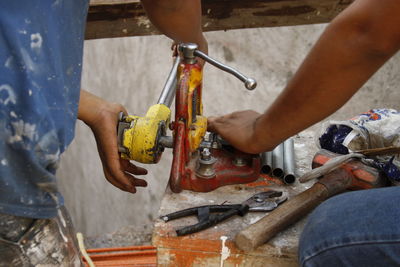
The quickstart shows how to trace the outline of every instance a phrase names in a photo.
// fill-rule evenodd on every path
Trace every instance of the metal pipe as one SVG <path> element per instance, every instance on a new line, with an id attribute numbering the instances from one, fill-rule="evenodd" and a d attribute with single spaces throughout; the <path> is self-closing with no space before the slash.
<path id="1" fill-rule="evenodd" d="M 211 64 L 220 69 L 229 73 L 233 75 L 243 82 L 248 90 L 252 90 L 256 88 L 257 84 L 256 80 L 252 78 L 247 77 L 235 69 L 224 64 L 223 64 L 216 60 L 210 57 L 204 53 L 198 50 L 194 50 L 194 55 L 201 58 Z"/>
<path id="2" fill-rule="evenodd" d="M 284 144 L 284 154 L 283 152 L 284 158 L 284 170 L 285 174 L 283 178 L 283 180 L 286 184 L 290 184 L 294 183 L 296 179 L 295 173 L 295 169 L 294 148 L 294 142 L 293 138 L 288 138 L 290 139 L 285 140 L 283 144 Z"/>
<path id="3" fill-rule="evenodd" d="M 159 141 L 159 145 L 163 146 L 161 147 L 173 148 L 173 137 L 171 136 L 160 136 Z"/>
<path id="4" fill-rule="evenodd" d="M 172 103 L 175 96 L 176 89 L 177 83 L 177 72 L 180 61 L 180 57 L 181 56 L 177 55 L 173 64 L 173 65 L 163 89 L 158 101 L 157 104 L 163 104 L 169 107 L 170 107 Z"/>
<path id="5" fill-rule="evenodd" d="M 272 152 L 270 151 L 265 152 L 261 153 L 261 173 L 266 174 L 270 174 L 272 170 Z"/>
<path id="6" fill-rule="evenodd" d="M 284 169 L 284 154 L 283 156 L 284 150 L 283 143 L 280 143 L 272 152 L 272 167 L 273 165 L 272 171 L 272 175 L 279 178 L 283 178 L 284 174 L 283 167 Z"/>

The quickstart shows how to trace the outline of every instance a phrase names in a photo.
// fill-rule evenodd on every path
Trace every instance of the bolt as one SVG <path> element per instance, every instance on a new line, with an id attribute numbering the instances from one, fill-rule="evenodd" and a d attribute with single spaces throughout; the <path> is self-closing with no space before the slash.
<path id="1" fill-rule="evenodd" d="M 246 160 L 244 158 L 240 157 L 235 157 L 233 161 L 233 164 L 238 167 L 245 166 L 246 164 Z"/>
<path id="2" fill-rule="evenodd" d="M 202 152 L 201 153 L 201 159 L 205 161 L 207 161 L 211 159 L 211 153 L 208 148 L 204 148 Z"/>

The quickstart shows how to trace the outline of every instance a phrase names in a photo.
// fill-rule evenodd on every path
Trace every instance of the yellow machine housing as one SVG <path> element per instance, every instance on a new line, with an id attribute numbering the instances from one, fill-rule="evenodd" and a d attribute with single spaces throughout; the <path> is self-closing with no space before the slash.
<path id="1" fill-rule="evenodd" d="M 190 69 L 188 95 L 188 102 L 187 100 L 188 108 L 188 117 L 187 126 L 189 130 L 189 134 L 188 136 L 190 148 L 190 152 L 196 151 L 199 147 L 202 140 L 207 130 L 207 118 L 202 115 L 203 111 L 202 96 L 195 90 L 200 86 L 202 82 L 202 69 L 196 68 Z M 196 103 L 193 103 L 192 99 L 196 99 Z M 191 118 L 195 115 L 195 119 Z"/>
<path id="2" fill-rule="evenodd" d="M 168 126 L 170 119 L 171 112 L 170 108 L 163 104 L 156 104 L 151 106 L 144 117 L 132 116 L 127 116 L 125 119 L 126 122 L 131 122 L 131 127 L 125 130 L 123 136 L 122 145 L 127 149 L 127 153 L 122 153 L 123 158 L 124 158 L 147 164 L 158 162 L 163 151 L 163 147 L 158 144 L 159 137 L 166 134 L 166 129 Z"/>

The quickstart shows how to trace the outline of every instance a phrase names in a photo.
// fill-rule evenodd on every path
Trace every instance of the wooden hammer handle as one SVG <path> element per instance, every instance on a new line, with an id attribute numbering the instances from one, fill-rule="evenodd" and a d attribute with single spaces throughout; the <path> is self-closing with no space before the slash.
<path id="1" fill-rule="evenodd" d="M 267 215 L 254 224 L 248 227 L 237 234 L 235 241 L 237 247 L 245 251 L 253 250 L 254 249 L 266 242 L 279 232 L 285 229 L 290 225 L 297 221 L 330 196 L 329 190 L 322 184 L 317 182 L 312 187 L 290 199 L 290 200 L 284 203 Z"/>
<path id="2" fill-rule="evenodd" d="M 400 147 L 392 146 L 388 146 L 390 147 L 377 148 L 369 149 L 354 151 L 354 153 L 358 153 L 362 154 L 366 156 L 370 156 L 387 155 L 396 154 L 400 154 Z"/>
<path id="3" fill-rule="evenodd" d="M 235 239 L 235 242 L 238 248 L 247 251 L 252 250 L 269 240 L 279 232 L 285 229 L 290 225 L 296 222 L 326 199 L 332 196 L 342 192 L 350 186 L 354 178 L 352 173 L 343 168 L 339 168 L 325 175 L 316 183 L 310 188 L 292 198 L 277 208 L 254 224 L 250 226 L 238 233 Z"/>

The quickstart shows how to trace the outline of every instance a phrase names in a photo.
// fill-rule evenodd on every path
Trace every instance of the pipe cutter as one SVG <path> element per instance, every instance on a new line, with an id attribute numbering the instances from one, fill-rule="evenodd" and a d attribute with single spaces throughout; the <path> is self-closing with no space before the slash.
<path id="1" fill-rule="evenodd" d="M 154 164 L 158 162 L 165 148 L 173 148 L 173 156 L 169 184 L 173 192 L 179 192 L 184 189 L 201 192 L 207 192 L 224 185 L 242 183 L 248 183 L 254 181 L 259 177 L 260 163 L 259 155 L 246 154 L 235 149 L 215 134 L 207 132 L 207 119 L 203 114 L 202 91 L 202 66 L 197 62 L 196 57 L 201 58 L 211 64 L 235 76 L 242 81 L 247 89 L 252 90 L 256 87 L 256 81 L 245 76 L 236 70 L 213 59 L 199 50 L 196 44 L 186 43 L 178 45 L 178 53 L 165 85 L 156 105 L 151 106 L 144 117 L 120 114 L 118 125 L 118 148 L 122 158 L 148 164 Z M 171 122 L 171 111 L 170 107 L 175 97 L 175 119 Z M 168 128 L 172 131 L 172 135 L 167 135 Z"/>

